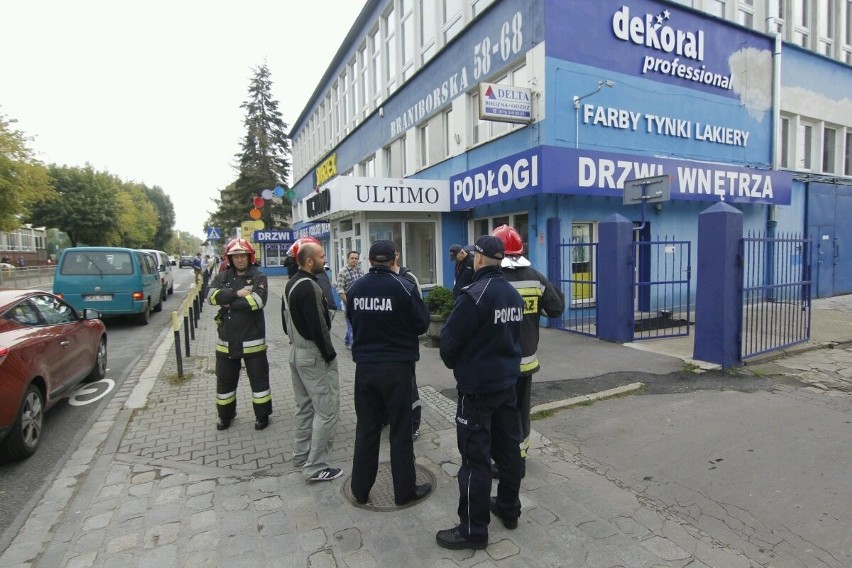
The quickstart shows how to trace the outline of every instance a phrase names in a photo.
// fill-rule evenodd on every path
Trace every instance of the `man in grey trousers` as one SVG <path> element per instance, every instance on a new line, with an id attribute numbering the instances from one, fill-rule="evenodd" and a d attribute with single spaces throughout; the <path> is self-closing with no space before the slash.
<path id="1" fill-rule="evenodd" d="M 303 475 L 308 482 L 328 481 L 340 477 L 343 470 L 329 466 L 327 459 L 331 442 L 339 416 L 339 380 L 336 353 L 331 341 L 329 308 L 327 300 L 317 281 L 317 275 L 324 270 L 326 256 L 320 244 L 307 242 L 302 244 L 297 254 L 299 270 L 287 283 L 282 301 L 282 321 L 292 345 L 289 362 L 297 407 L 293 459 L 294 464 L 302 467 Z"/>

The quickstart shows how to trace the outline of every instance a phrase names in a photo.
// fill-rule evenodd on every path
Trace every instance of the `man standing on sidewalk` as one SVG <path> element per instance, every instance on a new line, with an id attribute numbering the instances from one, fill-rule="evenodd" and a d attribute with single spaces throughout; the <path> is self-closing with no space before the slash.
<path id="1" fill-rule="evenodd" d="M 442 547 L 453 549 L 485 549 L 488 544 L 488 529 L 491 511 L 500 518 L 506 528 L 516 529 L 521 507 L 519 497 L 521 464 L 519 446 L 521 439 L 520 417 L 516 401 L 516 385 L 521 356 L 520 336 L 524 305 L 522 298 L 505 278 L 500 267 L 504 254 L 502 241 L 486 234 L 475 241 L 474 262 L 474 282 L 462 290 L 440 334 L 440 356 L 447 367 L 452 369 L 457 383 L 458 399 L 456 418 L 457 438 L 462 464 L 457 475 L 460 493 L 458 509 L 459 522 L 454 528 L 438 531 L 436 541 Z M 496 499 L 490 499 L 492 454 L 501 471 Z"/>
<path id="2" fill-rule="evenodd" d="M 525 458 L 529 448 L 532 375 L 540 369 L 537 353 L 539 338 L 539 320 L 542 315 L 552 318 L 560 316 L 565 308 L 565 300 L 561 290 L 556 287 L 543 275 L 531 267 L 531 263 L 523 255 L 523 241 L 520 235 L 513 227 L 505 224 L 494 229 L 491 233 L 503 242 L 505 257 L 501 264 L 504 276 L 518 292 L 524 300 L 524 316 L 521 328 L 521 341 L 522 355 L 517 386 L 518 405 L 521 415 L 523 439 L 521 446 L 521 477 L 525 477 Z"/>
<path id="3" fill-rule="evenodd" d="M 355 281 L 349 289 L 346 312 L 353 329 L 352 359 L 356 362 L 355 385 L 355 406 L 357 421 L 351 487 L 353 496 L 358 503 L 365 504 L 376 479 L 383 422 L 387 416 L 390 426 L 391 464 L 395 504 L 403 505 L 423 497 L 431 490 L 431 483 L 417 485 L 413 445 L 412 396 L 416 362 L 419 358 L 419 335 L 425 332 L 429 324 L 429 311 L 412 281 L 397 274 L 397 252 L 393 241 L 379 240 L 370 246 L 369 255 L 371 266 L 368 274 Z"/>
<path id="4" fill-rule="evenodd" d="M 210 285 L 209 303 L 220 308 L 215 318 L 218 326 L 218 338 L 216 347 L 217 405 L 217 430 L 228 429 L 236 413 L 236 394 L 241 364 L 244 359 L 252 391 L 252 403 L 256 419 L 255 430 L 262 430 L 267 427 L 272 410 L 269 380 L 269 366 L 266 352 L 264 308 L 268 293 L 267 277 L 254 266 L 255 250 L 245 239 L 234 239 L 226 247 L 225 254 L 230 266 L 224 271 L 218 273 Z"/>
<path id="5" fill-rule="evenodd" d="M 301 468 L 306 481 L 327 481 L 342 476 L 342 469 L 330 467 L 327 460 L 333 435 L 339 416 L 339 376 L 335 350 L 332 344 L 330 333 L 331 322 L 328 303 L 317 281 L 317 275 L 323 271 L 326 257 L 322 247 L 317 243 L 303 242 L 296 255 L 300 270 L 287 282 L 282 300 L 282 323 L 292 345 L 289 361 L 295 398 L 297 406 L 293 463 Z"/>
<path id="6" fill-rule="evenodd" d="M 337 292 L 341 300 L 341 306 L 347 306 L 347 293 L 353 282 L 364 275 L 359 263 L 360 255 L 357 251 L 352 250 L 347 253 L 347 265 L 343 267 L 338 271 L 337 280 Z M 344 345 L 350 349 L 352 342 L 352 331 L 351 322 L 347 316 L 346 321 L 347 330 L 344 339 Z"/>

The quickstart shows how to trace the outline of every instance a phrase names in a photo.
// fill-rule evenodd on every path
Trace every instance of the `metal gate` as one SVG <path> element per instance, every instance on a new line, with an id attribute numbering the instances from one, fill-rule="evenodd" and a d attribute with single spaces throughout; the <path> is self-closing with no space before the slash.
<path id="1" fill-rule="evenodd" d="M 638 241 L 634 243 L 633 254 L 633 264 L 635 273 L 634 286 L 634 307 L 632 325 L 634 340 L 651 339 L 689 335 L 691 323 L 691 293 L 690 289 L 691 271 L 690 261 L 691 255 L 691 242 L 665 238 L 657 241 Z"/>
<path id="2" fill-rule="evenodd" d="M 741 242 L 740 257 L 742 261 L 742 328 L 740 346 L 742 360 L 775 350 L 807 341 L 810 337 L 811 297 L 811 240 L 796 234 L 770 236 L 765 233 L 749 233 Z"/>
<path id="3" fill-rule="evenodd" d="M 560 243 L 560 264 L 563 273 L 560 285 L 566 300 L 566 308 L 563 314 L 560 327 L 566 331 L 597 337 L 597 284 L 598 244 L 593 242 Z"/>

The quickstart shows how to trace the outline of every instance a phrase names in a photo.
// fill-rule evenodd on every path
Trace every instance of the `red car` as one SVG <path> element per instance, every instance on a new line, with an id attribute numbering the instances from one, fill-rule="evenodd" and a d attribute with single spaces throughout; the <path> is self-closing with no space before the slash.
<path id="1" fill-rule="evenodd" d="M 44 412 L 83 380 L 101 380 L 106 373 L 107 359 L 107 337 L 105 327 L 97 310 L 85 309 L 81 314 L 64 301 L 49 292 L 34 290 L 0 290 L 0 455 L 10 459 L 27 458 L 35 452 L 41 440 Z"/>

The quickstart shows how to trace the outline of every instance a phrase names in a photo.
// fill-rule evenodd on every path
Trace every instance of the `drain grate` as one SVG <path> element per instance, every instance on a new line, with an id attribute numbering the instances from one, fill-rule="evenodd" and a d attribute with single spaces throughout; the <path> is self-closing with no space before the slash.
<path id="1" fill-rule="evenodd" d="M 348 477 L 343 485 L 344 496 L 356 507 L 369 510 L 380 511 L 391 511 L 403 509 L 416 505 L 429 497 L 401 506 L 396 505 L 394 501 L 393 482 L 390 462 L 380 462 L 378 468 L 376 479 L 366 504 L 362 505 L 356 502 L 351 492 L 351 476 Z M 436 477 L 430 470 L 418 464 L 415 464 L 416 478 L 416 484 L 430 483 L 432 487 L 431 495 L 436 486 Z"/>

